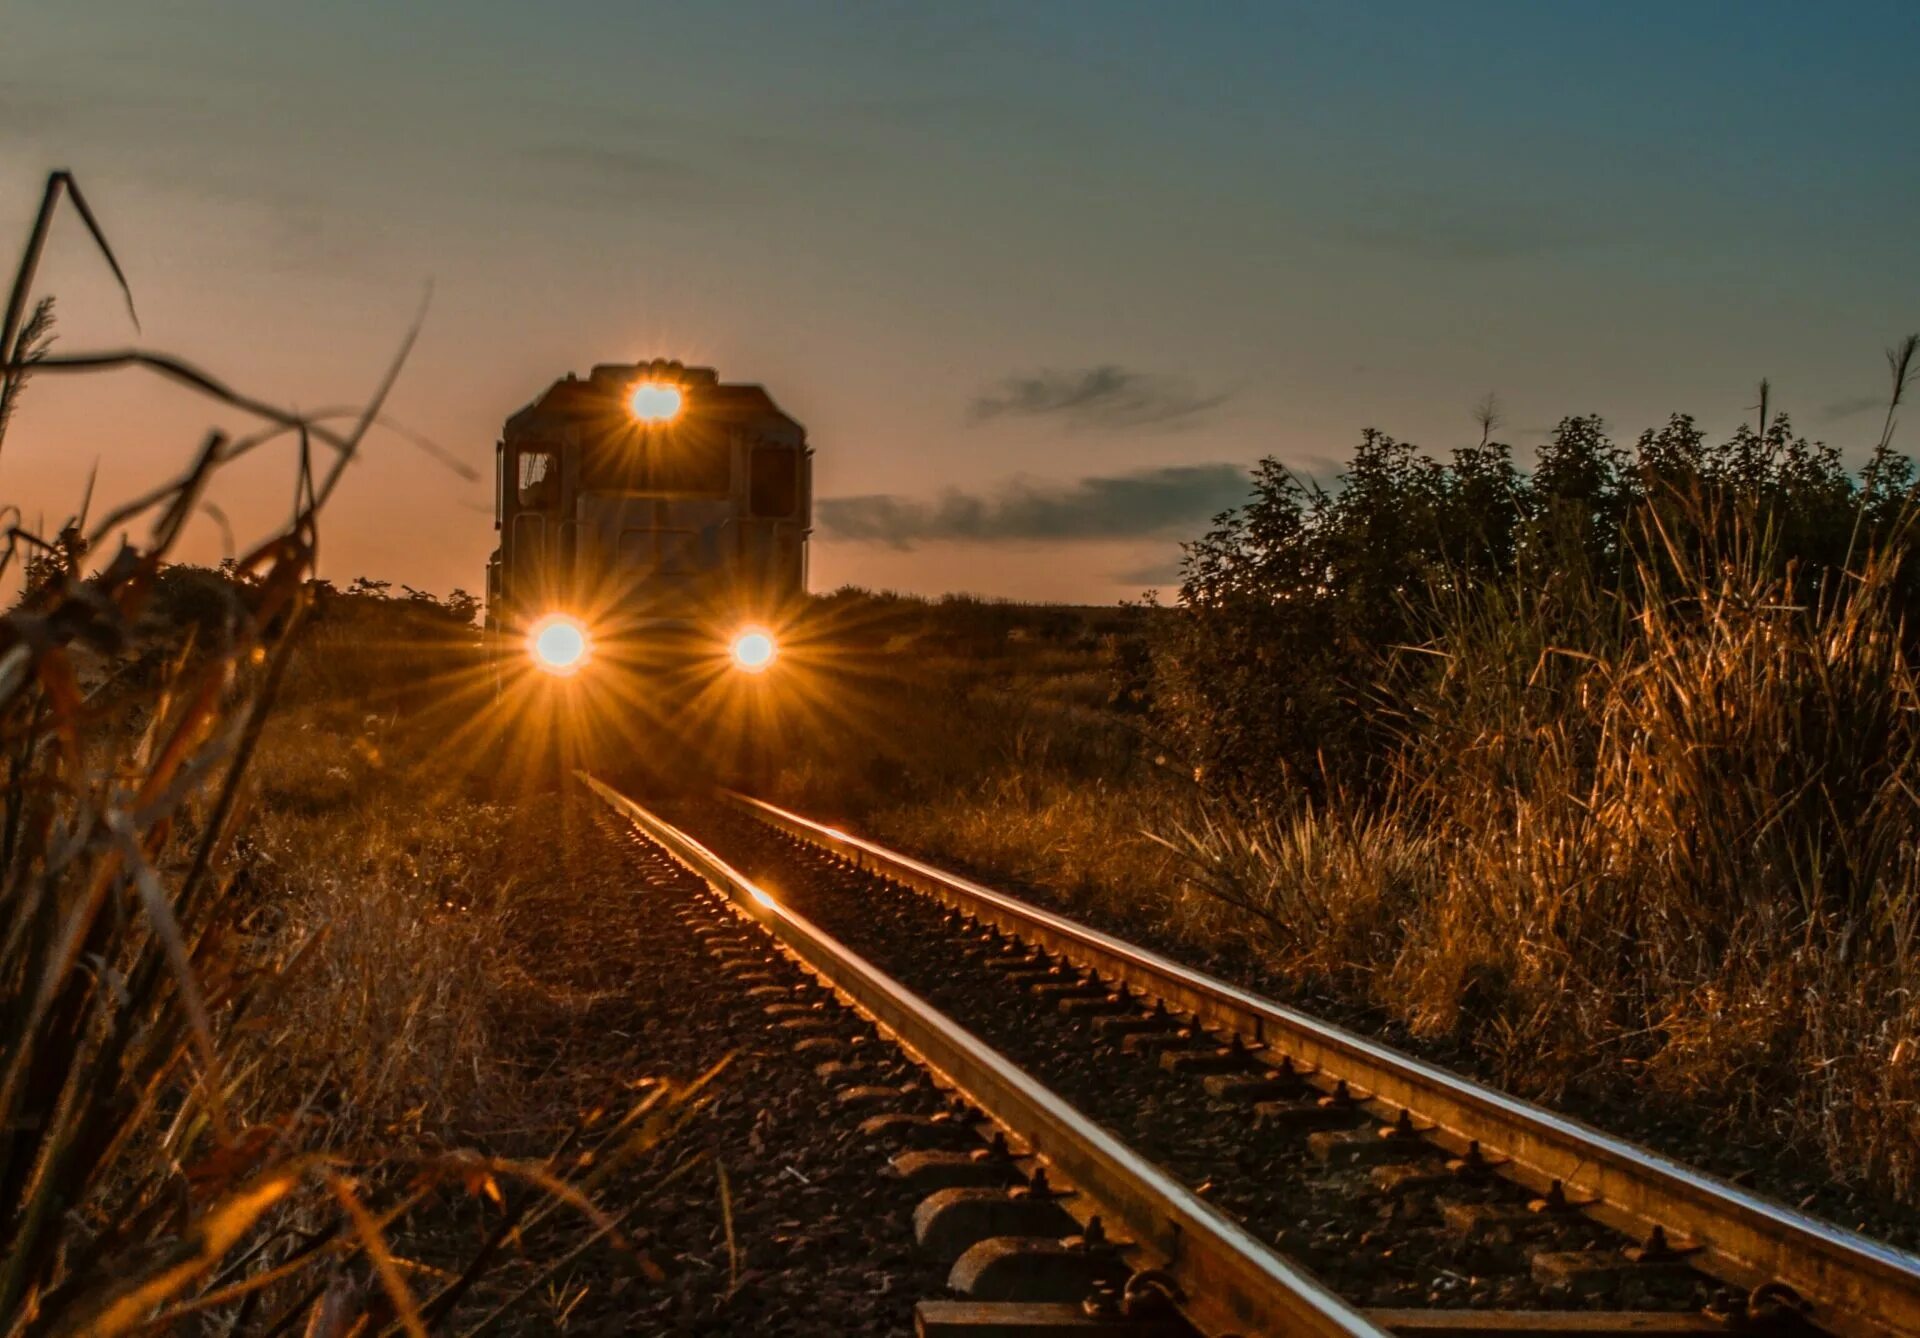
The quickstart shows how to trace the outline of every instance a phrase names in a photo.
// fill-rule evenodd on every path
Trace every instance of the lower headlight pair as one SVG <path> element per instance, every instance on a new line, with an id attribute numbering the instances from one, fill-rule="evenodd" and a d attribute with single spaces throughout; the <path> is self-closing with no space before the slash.
<path id="1" fill-rule="evenodd" d="M 590 651 L 590 640 L 583 625 L 564 614 L 552 614 L 538 621 L 528 633 L 529 652 L 537 665 L 549 673 L 559 676 L 568 676 L 578 671 L 587 661 Z"/>
<path id="2" fill-rule="evenodd" d="M 737 668 L 750 673 L 757 673 L 769 668 L 777 657 L 777 646 L 771 634 L 759 629 L 745 629 L 736 635 L 729 648 L 732 664 Z"/>
<path id="3" fill-rule="evenodd" d="M 590 658 L 592 643 L 586 628 L 577 620 L 565 614 L 551 614 L 535 623 L 528 636 L 529 653 L 540 668 L 556 676 L 569 676 L 579 671 Z M 777 659 L 777 645 L 772 635 L 763 629 L 748 627 L 736 634 L 729 647 L 730 662 L 740 670 L 751 673 L 764 672 Z"/>

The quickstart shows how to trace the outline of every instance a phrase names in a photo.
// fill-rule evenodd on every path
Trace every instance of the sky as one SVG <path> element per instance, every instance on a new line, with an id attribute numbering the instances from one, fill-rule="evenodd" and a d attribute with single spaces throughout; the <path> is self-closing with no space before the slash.
<path id="1" fill-rule="evenodd" d="M 389 405 L 393 419 L 467 463 L 469 479 L 392 432 L 373 435 L 323 520 L 322 571 L 434 590 L 481 588 L 492 532 L 492 449 L 504 419 L 569 370 L 663 355 L 766 386 L 816 447 L 812 583 L 1104 602 L 1176 585 L 1179 544 L 1244 495 L 1246 467 L 1266 454 L 1329 481 L 1368 425 L 1443 451 L 1478 436 L 1471 408 L 1491 391 L 1522 460 L 1562 415 L 1598 412 L 1626 439 L 1678 410 L 1730 430 L 1767 376 L 1799 427 L 1859 456 L 1878 432 L 1884 347 L 1920 324 L 1913 221 L 1920 216 L 1920 6 L 1902 3 L 1312 4 L 874 4 L 269 0 L 0 0 L 0 244 L 25 239 L 49 169 L 72 169 L 132 281 L 139 332 L 72 216 L 60 221 L 37 290 L 57 295 L 61 351 L 140 345 L 184 356 L 259 398 L 309 410 L 365 399 L 426 298 L 425 324 Z M 51 526 L 74 509 L 97 461 L 100 505 L 175 473 L 220 414 L 204 401 L 139 372 L 33 383 L 0 453 L 0 500 Z M 292 499 L 291 459 L 263 453 L 222 478 L 182 555 L 207 562 L 272 531 Z"/>

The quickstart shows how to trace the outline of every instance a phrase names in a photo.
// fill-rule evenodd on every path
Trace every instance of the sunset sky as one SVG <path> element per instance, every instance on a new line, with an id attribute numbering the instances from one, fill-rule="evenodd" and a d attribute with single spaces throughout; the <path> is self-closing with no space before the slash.
<path id="1" fill-rule="evenodd" d="M 1470 406 L 1496 391 L 1522 457 L 1562 414 L 1599 412 L 1626 438 L 1677 409 L 1729 429 L 1768 375 L 1799 426 L 1858 453 L 1877 433 L 1883 346 L 1920 324 L 1913 237 L 1920 210 L 1920 4 L 1525 4 L 883 5 L 555 3 L 181 3 L 9 0 L 0 4 L 0 240 L 24 240 L 48 168 L 72 168 L 126 265 L 144 327 L 138 335 L 72 217 L 61 222 L 40 288 L 58 295 L 63 351 L 139 343 L 189 357 L 257 396 L 305 408 L 357 401 L 372 387 L 432 282 L 425 331 L 390 406 L 395 417 L 473 465 L 470 482 L 391 434 L 374 437 L 324 525 L 324 573 L 478 590 L 491 547 L 491 452 L 502 420 L 568 369 L 666 355 L 761 384 L 808 429 L 817 453 L 813 582 L 1106 602 L 1170 582 L 1179 542 L 1240 495 L 1246 465 L 1268 453 L 1325 478 L 1369 424 L 1442 450 L 1474 435 Z M 176 469 L 214 418 L 207 404 L 140 374 L 36 382 L 0 456 L 0 498 L 52 523 L 73 508 L 95 460 L 109 501 Z M 215 494 L 242 544 L 270 529 L 292 496 L 287 457 L 238 469 Z M 191 557 L 217 559 L 227 538 L 211 515 L 194 523 Z"/>

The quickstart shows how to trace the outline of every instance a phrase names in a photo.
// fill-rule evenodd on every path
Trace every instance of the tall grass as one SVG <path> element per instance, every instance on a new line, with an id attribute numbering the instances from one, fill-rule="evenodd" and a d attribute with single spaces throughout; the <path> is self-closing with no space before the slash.
<path id="1" fill-rule="evenodd" d="M 1904 535 L 1888 535 L 1812 601 L 1758 516 L 1715 526 L 1724 543 L 1684 547 L 1653 520 L 1637 548 L 1637 577 L 1620 589 L 1575 570 L 1543 583 L 1516 578 L 1440 603 L 1428 648 L 1440 667 L 1414 701 L 1388 797 L 1289 807 L 1258 817 L 1219 817 L 1183 832 L 1189 877 L 1260 926 L 1266 960 L 1470 1049 L 1502 1080 L 1534 1094 L 1637 1089 L 1688 1101 L 1724 1127 L 1757 1125 L 1824 1155 L 1837 1175 L 1873 1179 L 1910 1198 L 1920 1189 L 1920 850 L 1920 677 L 1895 609 Z"/>
<path id="2" fill-rule="evenodd" d="M 263 415 L 301 437 L 298 498 L 288 528 L 239 560 L 217 635 L 185 645 L 155 682 L 125 693 L 81 690 L 75 647 L 112 655 L 132 644 L 164 564 L 212 473 L 248 443 L 213 434 L 180 479 L 88 526 L 84 507 L 55 545 L 13 527 L 0 566 L 42 556 L 42 574 L 0 624 L 0 734 L 7 752 L 0 876 L 0 1130 L 0 1332 L 124 1331 L 204 1277 L 280 1203 L 312 1177 L 326 1182 L 343 1204 L 355 1200 L 348 1181 L 269 1130 L 262 1139 L 239 1108 L 227 1040 L 276 990 L 279 962 L 241 971 L 231 947 L 230 886 L 217 873 L 240 812 L 240 784 L 287 662 L 303 608 L 321 489 L 306 450 L 316 432 L 296 415 Z M 57 206 L 70 199 L 112 265 L 101 231 L 70 178 L 54 173 L 16 276 L 0 336 L 9 414 L 29 374 L 133 363 L 164 365 L 228 405 L 251 403 L 177 360 L 143 353 L 54 357 L 45 351 L 43 305 L 23 320 L 29 288 Z M 91 576 L 81 557 L 140 518 L 152 519 L 146 543 L 127 542 Z M 359 439 L 321 431 L 344 463 Z"/>
<path id="3" fill-rule="evenodd" d="M 67 173 L 53 174 L 0 325 L 0 407 L 17 416 L 28 377 L 142 366 L 267 424 L 249 436 L 210 435 L 179 478 L 98 518 L 84 505 L 53 541 L 13 524 L 0 545 L 0 578 L 32 564 L 22 601 L 0 618 L 0 1335 L 153 1332 L 421 1333 L 447 1319 L 490 1262 L 563 1203 L 586 1213 L 612 1241 L 620 1234 L 585 1193 L 687 1114 L 684 1091 L 661 1085 L 596 1130 L 561 1140 L 594 1169 L 568 1184 L 545 1162 L 507 1162 L 414 1133 L 485 1097 L 486 964 L 500 926 L 458 841 L 486 832 L 475 822 L 437 848 L 418 837 L 424 821 L 368 775 L 378 745 L 356 734 L 299 734 L 275 714 L 283 687 L 339 716 L 337 647 L 307 643 L 319 512 L 378 415 L 406 347 L 364 409 L 305 417 L 245 396 L 179 359 L 146 351 L 52 354 L 28 293 L 57 208 L 70 200 L 112 265 L 102 232 Z M 170 558 L 210 479 L 234 458 L 275 443 L 293 446 L 287 524 L 216 580 L 186 580 Z M 416 1214 L 449 1197 L 475 1206 L 480 1228 L 437 1270 L 407 1259 L 394 1244 Z M 460 656 L 461 637 L 414 649 L 411 663 Z M 371 704 L 388 712 L 405 700 L 395 693 Z"/>

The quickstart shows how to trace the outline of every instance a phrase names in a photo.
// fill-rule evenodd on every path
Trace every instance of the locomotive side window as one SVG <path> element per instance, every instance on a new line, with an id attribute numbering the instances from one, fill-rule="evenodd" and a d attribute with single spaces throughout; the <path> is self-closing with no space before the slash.
<path id="1" fill-rule="evenodd" d="M 551 450 L 522 450 L 518 456 L 518 497 L 520 505 L 525 508 L 550 509 L 559 503 L 559 453 Z"/>
<path id="2" fill-rule="evenodd" d="M 793 515 L 798 499 L 798 452 L 789 448 L 757 447 L 751 451 L 749 486 L 749 511 L 752 516 L 766 518 L 784 518 Z"/>

